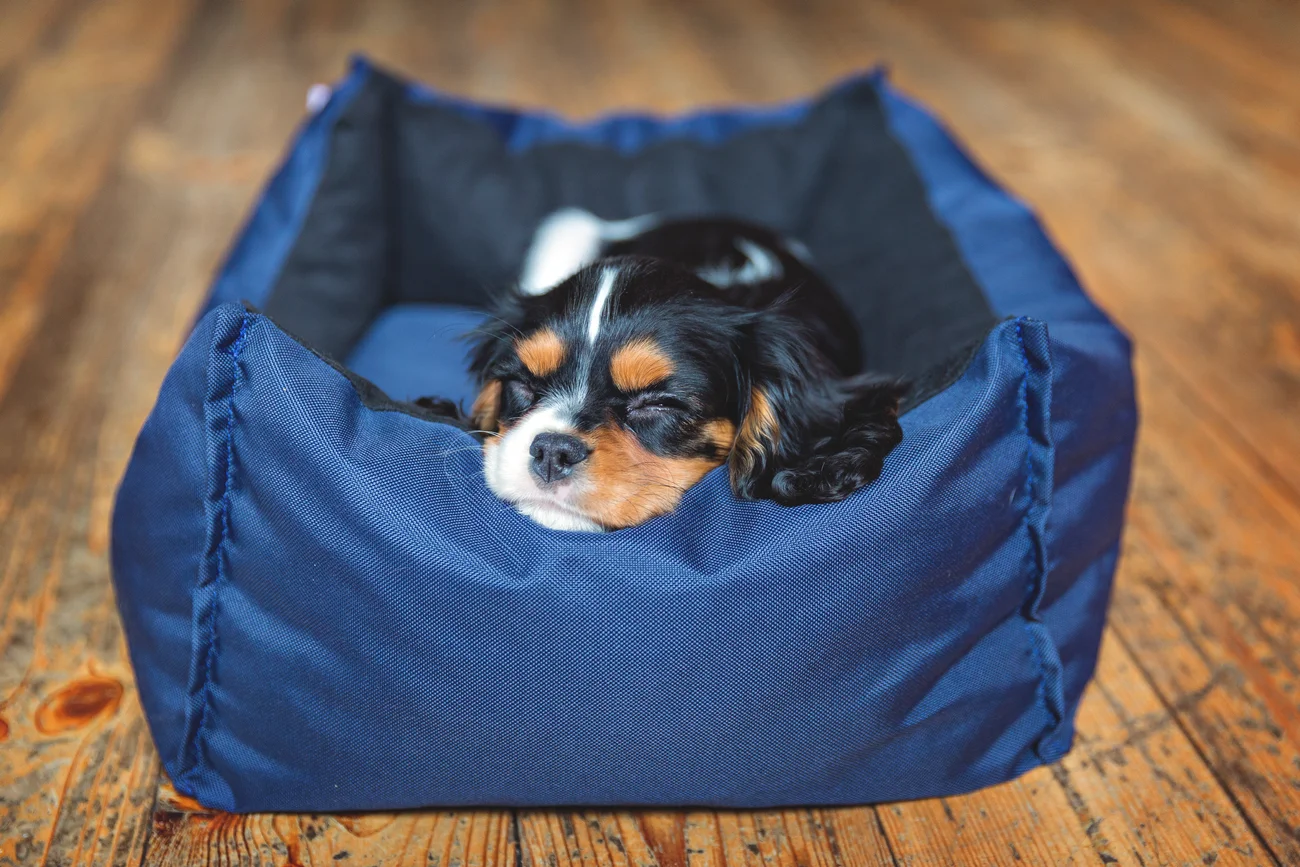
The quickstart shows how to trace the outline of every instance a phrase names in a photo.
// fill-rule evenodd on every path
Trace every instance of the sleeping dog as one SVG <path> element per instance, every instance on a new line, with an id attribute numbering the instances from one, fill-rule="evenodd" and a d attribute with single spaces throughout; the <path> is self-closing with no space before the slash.
<path id="1" fill-rule="evenodd" d="M 711 470 L 727 462 L 735 496 L 792 505 L 838 501 L 878 477 L 885 457 L 903 436 L 897 418 L 902 388 L 898 382 L 860 373 L 860 345 L 852 314 L 809 264 L 806 250 L 759 226 L 729 219 L 603 221 L 581 210 L 557 211 L 537 228 L 517 289 L 505 300 L 473 349 L 472 368 L 482 387 L 470 413 L 484 440 L 486 484 L 499 496 L 542 525 L 563 530 L 600 531 L 633 526 L 675 508 L 686 491 Z"/>

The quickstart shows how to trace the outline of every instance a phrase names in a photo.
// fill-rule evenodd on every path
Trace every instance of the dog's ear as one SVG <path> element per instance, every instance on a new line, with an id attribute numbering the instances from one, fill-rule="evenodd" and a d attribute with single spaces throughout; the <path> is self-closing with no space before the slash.
<path id="1" fill-rule="evenodd" d="M 494 432 L 498 430 L 501 399 L 501 381 L 494 372 L 511 352 L 515 338 L 519 335 L 524 316 L 522 305 L 523 299 L 516 291 L 497 300 L 491 317 L 485 320 L 482 326 L 466 336 L 470 343 L 469 369 L 478 382 L 480 390 L 471 407 L 470 418 L 475 427 L 481 432 Z"/>
<path id="2" fill-rule="evenodd" d="M 731 484 L 737 496 L 744 499 L 771 499 L 785 505 L 838 501 L 880 476 L 886 455 L 903 439 L 897 409 L 906 387 L 898 381 L 867 375 L 837 379 L 823 355 L 817 351 L 796 320 L 769 311 L 753 321 L 748 350 L 742 355 L 744 395 L 740 425 L 730 458 Z"/>
<path id="3" fill-rule="evenodd" d="M 496 433 L 499 429 L 499 422 L 501 399 L 501 381 L 497 379 L 490 379 L 482 384 L 480 391 L 472 405 L 470 413 L 470 419 L 478 431 L 485 433 Z"/>
<path id="4" fill-rule="evenodd" d="M 517 292 L 511 292 L 496 299 L 490 314 L 481 326 L 463 337 L 470 344 L 469 357 L 469 369 L 481 385 L 491 378 L 492 371 L 512 350 L 514 339 L 520 335 L 525 315 L 523 308 L 524 298 Z"/>

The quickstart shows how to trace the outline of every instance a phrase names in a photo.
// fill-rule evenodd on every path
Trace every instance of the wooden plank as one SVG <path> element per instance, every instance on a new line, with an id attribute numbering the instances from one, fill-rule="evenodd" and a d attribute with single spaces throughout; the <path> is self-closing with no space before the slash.
<path id="1" fill-rule="evenodd" d="M 869 20 L 893 42 L 898 33 L 924 49 L 924 63 L 900 64 L 900 75 L 965 132 L 970 143 L 996 174 L 1042 210 L 1099 299 L 1149 346 L 1169 357 L 1223 424 L 1233 428 L 1296 490 L 1300 476 L 1300 425 L 1276 408 L 1296 402 L 1294 347 L 1300 300 L 1292 286 L 1300 224 L 1294 205 L 1297 190 L 1232 146 L 1217 127 L 1191 110 L 1205 83 L 1189 83 L 1183 92 L 1170 92 L 1141 77 L 1142 56 L 1160 53 L 1160 39 L 1150 36 L 1151 48 L 1123 50 L 1109 43 L 1107 31 L 1092 29 L 1053 5 L 1012 16 L 961 14 L 933 15 L 882 7 Z"/>
<path id="2" fill-rule="evenodd" d="M 1017 780 L 964 796 L 885 805 L 879 808 L 882 825 L 900 865 L 941 865 L 955 867 L 971 864 L 994 865 L 1077 865 L 1101 862 L 1064 791 L 1047 768 L 1039 768 Z"/>
<path id="3" fill-rule="evenodd" d="M 71 360 L 55 340 L 32 343 L 35 333 L 52 339 L 45 324 L 84 296 L 74 244 L 85 243 L 79 254 L 95 251 L 94 232 L 81 231 L 129 125 L 182 39 L 191 13 L 187 3 L 102 2 L 73 6 L 50 4 L 50 18 L 22 17 L 28 36 L 53 28 L 59 37 L 42 52 L 31 50 L 10 80 L 0 107 L 0 237 L 15 254 L 5 270 L 15 278 L 0 285 L 0 428 L 6 447 L 0 451 L 0 511 L 9 516 L 0 526 L 0 737 L 0 860 L 57 864 L 138 864 L 145 842 L 157 766 L 123 652 L 104 557 L 89 556 L 84 544 L 95 435 L 104 408 L 94 349 Z M 26 367 L 33 344 L 54 364 Z M 95 343 L 103 359 L 111 354 L 110 333 Z"/>
<path id="4" fill-rule="evenodd" d="M 1295 746 L 1284 737 L 1268 704 L 1250 681 L 1200 630 L 1206 628 L 1206 621 L 1186 608 L 1188 600 L 1153 560 L 1135 545 L 1129 555 L 1133 570 L 1143 575 L 1143 580 L 1117 591 L 1114 620 L 1142 627 L 1129 630 L 1133 658 L 1174 712 L 1179 725 L 1189 734 L 1230 797 L 1280 863 L 1295 863 L 1297 847 L 1294 831 L 1297 803 L 1295 772 L 1297 757 Z"/>
<path id="5" fill-rule="evenodd" d="M 160 788 L 146 864 L 161 867 L 190 867 L 194 865 L 256 865 L 300 867 L 328 864 L 357 864 L 369 867 L 393 867 L 418 864 L 433 867 L 516 867 L 518 854 L 514 822 L 509 811 L 433 811 L 417 813 L 311 814 L 275 814 L 239 815 L 208 811 L 165 784 Z"/>
<path id="6" fill-rule="evenodd" d="M 1185 108 L 1219 133 L 1227 147 L 1238 153 L 1251 168 L 1287 184 L 1293 192 L 1300 175 L 1300 151 L 1294 145 L 1294 135 L 1300 132 L 1300 117 L 1290 96 L 1296 79 L 1295 63 L 1300 60 L 1294 23 L 1269 30 L 1248 26 L 1254 15 L 1237 13 L 1230 22 L 1222 19 L 1222 12 L 1168 0 L 1131 4 L 1106 1 L 1070 9 L 1070 13 L 1093 29 L 1106 31 L 1116 49 L 1130 52 L 1143 45 L 1143 62 L 1134 72 L 1161 89 L 1182 94 Z M 1194 91 L 1196 99 L 1185 97 Z"/>
<path id="7" fill-rule="evenodd" d="M 52 208 L 78 208 L 97 190 L 142 94 L 153 85 L 165 67 L 191 15 L 191 3 L 180 0 L 151 3 L 98 1 L 70 11 L 76 16 L 64 24 L 68 32 L 56 50 L 36 55 L 21 71 L 8 94 L 0 118 L 0 181 L 6 193 L 0 200 L 0 231 L 29 228 L 40 223 Z"/>
<path id="8" fill-rule="evenodd" d="M 70 228 L 99 186 L 143 95 L 150 89 L 172 55 L 190 17 L 189 0 L 168 0 L 159 3 L 101 2 L 85 6 L 68 25 L 68 35 L 58 50 L 35 57 L 19 74 L 0 111 L 0 208 L 0 236 L 35 237 L 30 258 L 19 279 L 8 291 L 0 291 L 0 397 L 41 317 L 43 283 L 71 235 Z"/>
<path id="9" fill-rule="evenodd" d="M 1260 841 L 1180 725 L 1182 716 L 1212 689 L 1207 683 L 1166 703 L 1150 686 L 1126 645 L 1112 630 L 1104 643 L 1097 675 L 1080 709 L 1075 749 L 1050 771 L 1067 794 L 1096 849 L 1107 863 L 1254 865 L 1271 861 L 1272 855 Z M 1138 579 L 1126 563 L 1120 582 L 1125 587 Z"/>
<path id="10" fill-rule="evenodd" d="M 68 0 L 52 0 L 42 3 L 31 3 L 24 0 L 4 0 L 0 5 L 0 19 L 5 25 L 0 31 L 0 106 L 3 106 L 5 87 L 15 69 L 20 67 L 38 50 L 60 21 L 66 20 L 68 16 L 66 8 Z"/>
<path id="11" fill-rule="evenodd" d="M 1151 404 L 1136 486 L 1130 564 L 1141 580 L 1119 585 L 1112 616 L 1146 675 L 1169 704 L 1214 684 L 1202 700 L 1179 711 L 1181 722 L 1253 825 L 1284 862 L 1300 859 L 1300 843 L 1294 831 L 1300 824 L 1300 712 L 1296 705 L 1296 655 L 1289 645 L 1269 642 L 1252 613 L 1265 606 L 1288 623 L 1300 622 L 1300 599 L 1294 581 L 1294 538 L 1300 523 L 1298 511 L 1213 426 L 1195 425 L 1196 407 L 1183 402 L 1188 396 L 1168 389 L 1148 391 Z"/>
<path id="12" fill-rule="evenodd" d="M 561 867 L 709 867 L 716 865 L 800 865 L 862 867 L 896 864 L 881 830 L 873 807 L 763 811 L 703 811 L 687 813 L 638 812 L 571 812 L 523 811 L 518 816 L 523 863 Z"/>

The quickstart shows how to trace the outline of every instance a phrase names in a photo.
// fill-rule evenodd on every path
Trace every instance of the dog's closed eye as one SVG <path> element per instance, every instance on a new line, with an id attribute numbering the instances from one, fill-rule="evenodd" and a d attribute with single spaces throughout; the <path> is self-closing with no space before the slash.
<path id="1" fill-rule="evenodd" d="M 665 394 L 643 394 L 634 398 L 628 403 L 627 410 L 629 416 L 640 416 L 651 417 L 687 411 L 686 403 L 671 395 Z"/>
<path id="2" fill-rule="evenodd" d="M 880 475 L 885 456 L 902 435 L 897 418 L 899 388 L 893 382 L 854 375 L 860 367 L 857 335 L 832 290 L 767 231 L 726 221 L 688 222 L 651 231 L 621 254 L 596 248 L 591 255 L 602 256 L 547 290 L 510 295 L 498 310 L 497 323 L 480 334 L 472 360 L 482 388 L 473 408 L 475 423 L 486 435 L 484 472 L 489 488 L 538 522 L 557 529 L 612 529 L 630 526 L 674 509 L 690 487 L 725 462 L 735 495 L 744 499 L 770 499 L 789 505 L 839 500 Z M 747 270 L 735 264 L 737 250 L 751 263 L 758 257 L 780 267 Z"/>
<path id="3" fill-rule="evenodd" d="M 528 407 L 535 403 L 538 398 L 538 392 L 533 386 L 519 379 L 511 379 L 506 381 L 506 387 L 511 400 L 524 407 Z"/>

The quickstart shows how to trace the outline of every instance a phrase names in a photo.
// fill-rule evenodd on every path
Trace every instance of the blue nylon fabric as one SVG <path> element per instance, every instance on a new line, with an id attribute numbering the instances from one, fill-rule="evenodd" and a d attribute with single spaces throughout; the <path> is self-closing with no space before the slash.
<path id="1" fill-rule="evenodd" d="M 1028 512 L 1034 499 L 1021 397 L 1045 381 L 1026 365 L 1022 336 L 1042 346 L 1042 323 L 1009 321 L 997 329 L 960 383 L 905 417 L 906 437 L 880 481 L 850 502 L 795 510 L 734 500 L 721 471 L 694 488 L 679 511 L 641 527 L 602 536 L 547 532 L 500 503 L 483 485 L 476 442 L 452 428 L 362 406 L 346 380 L 262 317 L 223 305 L 205 319 L 210 346 L 189 345 L 178 363 L 208 366 L 206 391 L 169 400 L 170 407 L 202 402 L 213 420 L 235 413 L 236 426 L 209 425 L 211 469 L 181 483 L 207 486 L 210 503 L 229 495 L 229 528 L 210 515 L 224 569 L 199 583 L 220 593 L 215 626 L 206 597 L 193 608 L 192 630 L 204 647 L 193 654 L 187 709 L 188 745 L 166 763 L 179 787 L 222 809 L 360 809 L 422 804 L 717 804 L 849 803 L 935 794 L 1004 780 L 1024 764 L 1052 719 L 1025 612 L 1035 569 Z M 119 528 L 151 561 L 118 581 L 174 573 L 174 549 L 145 522 Z M 157 411 L 141 437 L 147 443 L 170 438 L 169 418 Z M 213 488 L 212 476 L 225 477 L 227 449 L 236 455 L 234 478 Z M 916 562 L 929 564 L 926 582 L 907 579 Z"/>
<path id="2" fill-rule="evenodd" d="M 909 153 L 926 186 L 935 214 L 949 227 L 970 268 L 997 313 L 1038 317 L 1050 323 L 1053 366 L 1051 436 L 1055 443 L 1054 493 L 1044 539 L 1050 574 L 1041 601 L 1042 619 L 1062 657 L 1066 718 L 1044 749 L 1045 761 L 1064 755 L 1072 740 L 1074 711 L 1095 668 L 1119 545 L 1138 419 L 1129 341 L 1087 297 L 1068 263 L 1056 252 L 1038 221 L 1027 207 L 997 186 L 924 109 L 902 97 L 877 76 L 876 80 L 893 134 Z"/>
<path id="3" fill-rule="evenodd" d="M 452 305 L 409 304 L 393 306 L 381 313 L 345 360 L 349 369 L 372 382 L 395 400 L 410 400 L 429 395 L 438 395 L 469 406 L 477 393 L 475 382 L 468 370 L 469 343 L 463 338 L 484 325 L 486 313 Z"/>
<path id="4" fill-rule="evenodd" d="M 1135 422 L 1127 342 L 1093 307 L 1027 212 L 978 173 L 934 122 L 878 81 L 892 124 L 991 303 L 1012 318 L 995 328 L 957 383 L 904 416 L 905 437 L 879 481 L 843 503 L 794 509 L 735 501 L 720 470 L 692 489 L 677 512 L 633 529 L 597 536 L 546 531 L 518 515 L 485 489 L 477 443 L 456 429 L 364 406 L 346 379 L 263 317 L 225 301 L 264 298 L 320 175 L 329 124 L 368 69 L 359 61 L 328 107 L 309 123 L 232 254 L 205 314 L 167 377 L 123 481 L 114 518 L 113 572 L 143 704 L 166 768 L 179 789 L 221 810 L 361 810 L 433 805 L 664 804 L 744 807 L 865 802 L 954 794 L 1008 779 L 1067 750 L 1079 695 L 1094 667 L 1117 548 Z M 664 135 L 726 136 L 750 123 L 798 122 L 798 106 L 759 113 L 724 111 L 673 121 L 622 117 L 583 127 L 482 108 L 514 148 L 569 135 L 633 150 Z M 394 310 L 377 321 L 349 360 L 390 388 L 423 390 L 424 380 L 403 376 L 391 346 L 414 347 L 420 327 L 455 310 Z M 452 345 L 423 346 L 451 389 L 465 386 Z"/>
<path id="5" fill-rule="evenodd" d="M 157 404 L 136 443 L 117 496 L 111 534 L 111 560 L 118 605 L 129 640 L 128 647 L 145 714 L 161 756 L 178 756 L 184 743 L 191 636 L 191 592 L 205 552 L 205 539 L 210 520 L 206 505 L 209 435 L 204 414 L 208 364 L 200 359 L 212 343 L 215 318 L 202 319 L 183 347 L 181 357 L 195 359 L 193 363 L 173 365 L 163 382 Z M 156 580 L 148 571 L 156 565 L 166 569 L 170 580 Z M 139 532 L 143 523 L 151 525 L 147 533 Z"/>

